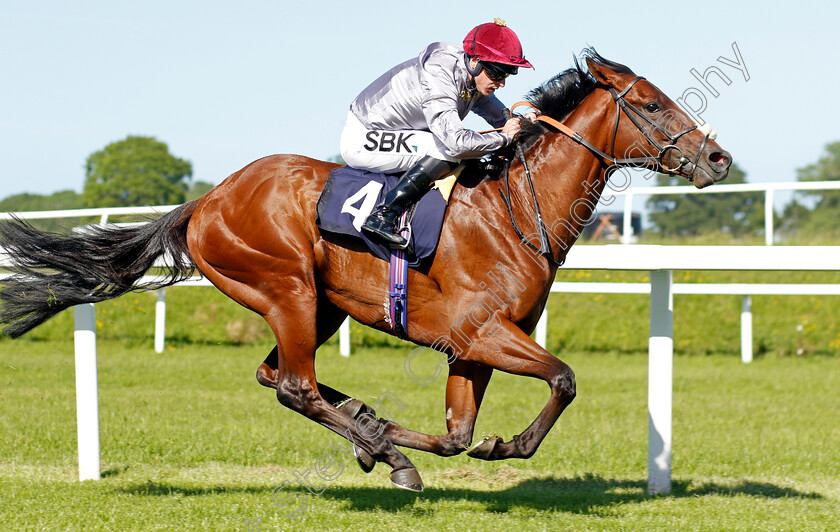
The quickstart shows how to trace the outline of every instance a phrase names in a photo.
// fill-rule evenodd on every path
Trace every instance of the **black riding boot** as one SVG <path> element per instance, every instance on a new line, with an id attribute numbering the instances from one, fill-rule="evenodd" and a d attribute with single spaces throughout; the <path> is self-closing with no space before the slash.
<path id="1" fill-rule="evenodd" d="M 433 181 L 440 178 L 457 166 L 457 163 L 445 161 L 426 156 L 404 174 L 396 186 L 386 193 L 381 204 L 374 209 L 363 224 L 362 231 L 370 238 L 385 243 L 394 249 L 405 249 L 409 243 L 399 234 L 397 225 L 400 217 L 407 208 L 418 201 L 430 188 Z"/>

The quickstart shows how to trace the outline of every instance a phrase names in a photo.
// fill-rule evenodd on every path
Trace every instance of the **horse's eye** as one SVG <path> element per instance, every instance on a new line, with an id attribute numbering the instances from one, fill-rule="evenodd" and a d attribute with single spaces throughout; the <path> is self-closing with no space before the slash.
<path id="1" fill-rule="evenodd" d="M 653 113 L 660 111 L 660 107 L 657 103 L 653 102 L 649 102 L 651 103 L 646 104 L 645 108 L 648 112 Z"/>

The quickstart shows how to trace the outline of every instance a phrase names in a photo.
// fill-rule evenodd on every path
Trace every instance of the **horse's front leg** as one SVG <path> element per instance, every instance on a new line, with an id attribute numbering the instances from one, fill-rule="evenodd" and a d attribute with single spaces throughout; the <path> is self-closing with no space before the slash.
<path id="1" fill-rule="evenodd" d="M 492 368 L 456 359 L 449 366 L 449 373 L 446 390 L 446 419 L 447 433 L 442 435 L 430 435 L 407 429 L 392 421 L 380 420 L 384 423 L 386 437 L 395 444 L 444 456 L 454 456 L 468 449 L 472 439 L 477 415 L 485 392 L 492 374 Z"/>
<path id="2" fill-rule="evenodd" d="M 509 321 L 501 320 L 501 325 L 495 329 L 491 337 L 482 331 L 477 331 L 473 340 L 461 356 L 465 360 L 482 364 L 510 373 L 539 378 L 546 381 L 550 388 L 550 396 L 546 405 L 527 429 L 507 442 L 497 437 L 486 438 L 471 448 L 467 454 L 473 457 L 488 460 L 495 460 L 511 458 L 528 458 L 533 455 L 560 415 L 576 396 L 575 374 L 570 367 L 542 348 L 518 327 Z"/>

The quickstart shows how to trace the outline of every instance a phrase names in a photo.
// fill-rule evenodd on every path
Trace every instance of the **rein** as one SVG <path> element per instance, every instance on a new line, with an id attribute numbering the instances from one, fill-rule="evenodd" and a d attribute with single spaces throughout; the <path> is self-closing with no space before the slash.
<path id="1" fill-rule="evenodd" d="M 686 178 L 692 182 L 700 156 L 710 137 L 715 138 L 711 130 L 703 130 L 706 134 L 694 161 L 687 158 L 676 144 L 682 136 L 698 128 L 697 125 L 683 129 L 674 135 L 669 135 L 667 131 L 625 100 L 625 96 L 637 82 L 645 78 L 639 75 L 619 93 L 612 86 L 608 88 L 616 104 L 616 115 L 610 147 L 611 155 L 607 154 L 586 140 L 578 133 L 554 118 L 544 115 L 532 104 L 526 101 L 517 102 L 511 108 L 524 105 L 534 109 L 538 115 L 536 119 L 548 124 L 587 149 L 603 161 L 611 162 L 611 168 L 628 167 L 646 167 L 652 165 L 669 174 L 673 174 L 689 163 L 693 163 L 691 174 Z M 509 160 L 505 166 L 504 177 L 505 191 L 499 190 L 507 209 L 513 228 L 522 241 L 545 258 L 552 265 L 559 267 L 563 264 L 554 259 L 547 232 L 540 211 L 531 176 L 522 145 L 517 142 L 515 150 L 523 165 L 527 182 L 530 189 L 539 233 L 540 247 L 538 248 L 527 239 L 515 220 L 510 198 L 509 179 Z M 622 112 L 628 117 L 650 144 L 659 151 L 655 157 L 651 156 L 624 158 L 616 158 L 614 152 L 619 123 Z M 663 146 L 657 141 L 631 111 L 650 125 L 654 129 L 662 133 L 668 142 Z M 671 149 L 679 152 L 679 164 L 673 168 L 666 166 L 663 160 Z M 511 113 L 506 108 L 505 113 L 506 119 L 510 119 Z M 607 180 L 611 173 L 608 168 Z"/>
<path id="2" fill-rule="evenodd" d="M 505 187 L 505 191 L 499 190 L 500 194 L 507 209 L 512 225 L 520 240 L 524 242 L 531 248 L 546 258 L 549 263 L 559 268 L 562 266 L 562 262 L 558 262 L 554 259 L 547 233 L 541 214 L 530 172 L 522 145 L 516 142 L 515 150 L 522 162 L 527 182 L 530 188 L 540 240 L 540 249 L 533 245 L 526 237 L 516 222 L 510 199 L 509 176 L 509 171 L 510 161 L 506 160 L 503 173 L 503 179 Z M 510 109 L 504 109 L 504 115 L 507 121 L 512 117 Z"/>
<path id="3" fill-rule="evenodd" d="M 550 264 L 559 268 L 563 265 L 563 261 L 559 262 L 554 259 L 547 233 L 541 214 L 530 172 L 522 146 L 518 144 L 516 147 L 516 152 L 522 162 L 528 184 L 530 189 L 539 233 L 540 247 L 538 248 L 527 239 L 522 231 L 517 224 L 510 200 L 509 177 L 509 171 L 510 161 L 507 159 L 503 173 L 503 179 L 506 191 L 498 190 L 507 209 L 512 225 L 520 240 L 544 257 Z"/>

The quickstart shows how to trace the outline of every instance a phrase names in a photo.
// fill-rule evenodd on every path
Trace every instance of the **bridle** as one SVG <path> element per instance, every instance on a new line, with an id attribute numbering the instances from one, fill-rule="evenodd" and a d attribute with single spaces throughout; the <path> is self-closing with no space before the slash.
<path id="1" fill-rule="evenodd" d="M 620 114 L 617 109 L 621 109 L 624 113 L 639 130 L 650 144 L 654 146 L 658 152 L 656 157 L 645 157 L 635 158 L 640 160 L 641 166 L 647 166 L 652 163 L 657 165 L 659 169 L 669 174 L 675 174 L 686 164 L 691 162 L 683 153 L 681 148 L 677 144 L 678 140 L 684 135 L 698 128 L 696 125 L 685 128 L 673 135 L 669 135 L 668 131 L 648 117 L 637 108 L 626 101 L 624 97 L 637 82 L 645 78 L 639 75 L 619 93 L 612 87 L 608 89 L 613 97 L 617 107 L 616 117 L 611 145 L 611 152 L 614 159 L 614 146 L 619 124 Z M 693 182 L 693 176 L 702 153 L 709 139 L 711 133 L 707 132 L 694 161 L 691 173 L 686 179 Z M 672 168 L 665 165 L 663 161 L 669 150 L 675 150 L 679 152 L 678 166 Z M 653 129 L 659 131 L 667 139 L 667 143 L 663 146 L 649 133 Z M 638 122 L 639 117 L 649 124 L 651 128 L 646 128 Z M 624 161 L 633 161 L 633 159 L 615 160 L 620 165 L 627 165 Z"/>
<path id="2" fill-rule="evenodd" d="M 590 143 L 576 132 L 551 117 L 543 115 L 529 102 L 517 102 L 512 108 L 522 105 L 531 107 L 538 113 L 537 120 L 547 123 L 583 146 L 599 158 L 607 162 L 615 169 L 622 167 L 644 167 L 653 166 L 666 174 L 675 174 L 687 164 L 692 163 L 692 171 L 686 178 L 691 182 L 701 155 L 711 135 L 711 131 L 707 130 L 703 141 L 694 161 L 685 156 L 677 143 L 682 136 L 699 128 L 695 125 L 685 128 L 673 135 L 634 106 L 628 103 L 625 97 L 637 82 L 646 78 L 639 75 L 620 92 L 611 86 L 607 87 L 616 105 L 615 120 L 609 155 Z M 634 124 L 644 137 L 657 151 L 656 156 L 648 156 L 625 158 L 615 158 L 615 143 L 622 112 Z M 668 153 L 675 149 L 679 154 L 678 165 L 672 168 L 663 161 L 667 155 L 671 161 L 673 156 Z M 655 139 L 650 132 L 654 130 L 658 131 L 667 139 L 664 145 Z M 650 127 L 645 126 L 639 119 L 644 120 Z"/>
<path id="3" fill-rule="evenodd" d="M 518 102 L 510 108 L 526 105 L 538 112 L 537 120 L 547 123 L 576 142 L 585 147 L 604 162 L 611 163 L 605 173 L 606 180 L 617 169 L 623 167 L 647 167 L 652 166 L 670 175 L 675 174 L 687 164 L 694 163 L 687 179 L 693 182 L 693 176 L 702 153 L 712 133 L 710 129 L 700 129 L 706 134 L 693 162 L 684 155 L 677 143 L 682 136 L 699 128 L 695 125 L 685 128 L 673 135 L 651 119 L 638 109 L 626 101 L 625 97 L 637 82 L 646 78 L 638 76 L 620 92 L 611 86 L 607 87 L 616 104 L 616 115 L 609 155 L 592 144 L 572 129 L 553 118 L 540 114 L 534 105 L 525 101 Z M 526 238 L 516 222 L 511 203 L 507 167 L 504 173 L 505 191 L 500 190 L 514 229 L 522 241 L 545 257 L 550 263 L 558 267 L 563 266 L 554 259 L 544 222 L 543 222 L 522 144 L 516 143 L 516 152 L 522 163 L 531 192 L 539 234 L 540 244 L 539 249 Z M 633 123 L 646 139 L 657 151 L 656 156 L 648 156 L 625 158 L 615 158 L 615 142 L 622 113 Z M 664 163 L 664 159 L 672 149 L 679 153 L 678 166 L 670 167 Z M 667 139 L 664 146 L 651 135 L 652 129 L 658 131 Z M 650 128 L 644 127 L 639 118 L 648 123 Z"/>

